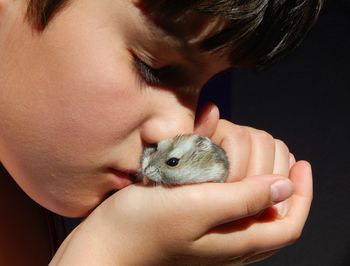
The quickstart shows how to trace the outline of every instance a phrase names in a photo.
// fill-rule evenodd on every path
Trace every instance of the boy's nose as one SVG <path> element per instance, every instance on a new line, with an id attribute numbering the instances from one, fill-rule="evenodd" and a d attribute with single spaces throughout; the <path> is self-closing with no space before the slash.
<path id="1" fill-rule="evenodd" d="M 164 110 L 161 110 L 158 114 L 154 114 L 145 121 L 141 128 L 141 137 L 143 141 L 147 144 L 154 144 L 164 139 L 171 138 L 177 135 L 184 134 L 193 133 L 194 129 L 194 125 L 195 113 L 194 111 L 184 107 L 182 108 L 173 108 L 169 107 Z"/>

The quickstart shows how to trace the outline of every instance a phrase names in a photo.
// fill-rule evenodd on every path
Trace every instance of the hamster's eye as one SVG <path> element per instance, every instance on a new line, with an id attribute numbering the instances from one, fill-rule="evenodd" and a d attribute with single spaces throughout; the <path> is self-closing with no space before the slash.
<path id="1" fill-rule="evenodd" d="M 167 165 L 173 167 L 177 165 L 178 165 L 179 161 L 179 159 L 177 158 L 173 158 L 175 157 L 168 159 L 166 163 Z"/>

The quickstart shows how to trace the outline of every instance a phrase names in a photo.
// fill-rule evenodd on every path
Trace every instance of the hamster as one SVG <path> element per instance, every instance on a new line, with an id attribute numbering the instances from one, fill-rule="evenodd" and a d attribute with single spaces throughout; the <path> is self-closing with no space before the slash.
<path id="1" fill-rule="evenodd" d="M 141 157 L 141 166 L 140 175 L 143 179 L 144 185 L 151 181 L 157 184 L 178 184 L 176 185 L 186 184 L 208 182 L 225 182 L 228 176 L 229 162 L 225 152 L 222 148 L 212 142 L 209 138 L 191 134 L 177 136 L 171 139 L 162 140 L 156 145 L 149 146 L 145 148 Z"/>

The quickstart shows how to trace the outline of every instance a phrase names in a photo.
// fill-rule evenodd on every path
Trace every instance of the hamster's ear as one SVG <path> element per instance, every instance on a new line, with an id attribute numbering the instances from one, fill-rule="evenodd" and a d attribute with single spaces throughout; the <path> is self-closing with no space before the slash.
<path id="1" fill-rule="evenodd" d="M 197 141 L 196 146 L 197 151 L 209 151 L 211 148 L 212 144 L 211 140 L 207 137 L 199 137 Z"/>

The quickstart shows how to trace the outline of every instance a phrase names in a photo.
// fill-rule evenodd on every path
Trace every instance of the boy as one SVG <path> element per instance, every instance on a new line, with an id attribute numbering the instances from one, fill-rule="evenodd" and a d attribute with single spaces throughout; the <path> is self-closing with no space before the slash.
<path id="1" fill-rule="evenodd" d="M 231 66 L 250 66 L 261 67 L 281 56 L 296 45 L 313 24 L 319 12 L 321 1 L 188 1 L 118 0 L 24 1 L 0 0 L 0 129 L 0 161 L 16 182 L 31 198 L 46 208 L 61 215 L 74 217 L 88 216 L 65 240 L 52 260 L 50 265 L 213 265 L 242 264 L 271 255 L 275 250 L 293 242 L 299 237 L 309 210 L 312 196 L 311 171 L 308 163 L 295 160 L 284 143 L 259 130 L 236 125 L 219 119 L 218 109 L 210 103 L 195 116 L 200 89 L 211 76 Z M 139 166 L 139 157 L 144 146 L 175 135 L 194 132 L 211 138 L 226 150 L 231 164 L 229 183 L 185 186 L 170 189 L 133 185 L 133 178 Z M 2 257 L 1 264 L 13 264 L 20 256 Z M 4 191 L 8 204 L 16 199 L 14 194 Z M 16 250 L 8 250 L 3 239 L 2 247 L 7 248 L 7 254 L 16 254 Z M 12 225 L 12 230 L 27 233 L 24 229 Z M 38 264 L 33 257 L 21 260 Z M 19 214 L 27 213 L 27 208 L 18 209 Z M 255 215 L 274 204 L 261 216 Z M 15 218 L 3 216 L 9 221 Z"/>

